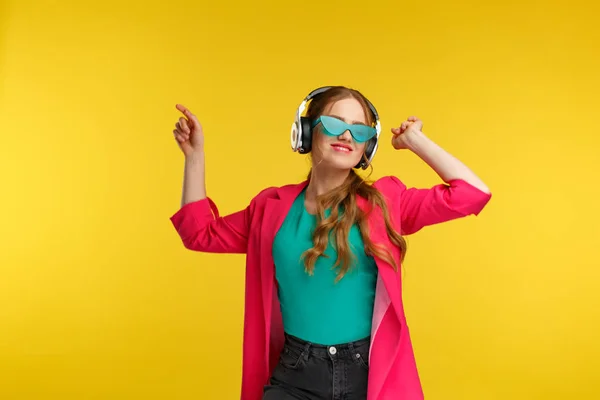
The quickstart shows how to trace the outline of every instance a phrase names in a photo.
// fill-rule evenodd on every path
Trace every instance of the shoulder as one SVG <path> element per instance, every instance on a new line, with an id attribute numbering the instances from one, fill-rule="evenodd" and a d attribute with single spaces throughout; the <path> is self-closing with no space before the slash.
<path id="1" fill-rule="evenodd" d="M 279 190 L 279 187 L 275 186 L 271 186 L 262 189 L 255 194 L 252 198 L 252 202 L 258 202 L 263 201 L 269 198 L 275 198 L 278 190 Z"/>
<path id="2" fill-rule="evenodd" d="M 385 196 L 388 200 L 395 200 L 408 188 L 400 179 L 395 176 L 385 176 L 378 179 L 372 183 L 372 186 Z"/>

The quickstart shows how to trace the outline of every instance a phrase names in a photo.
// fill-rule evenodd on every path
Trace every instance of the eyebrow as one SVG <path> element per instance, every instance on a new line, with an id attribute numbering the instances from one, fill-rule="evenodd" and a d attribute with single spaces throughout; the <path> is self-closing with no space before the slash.
<path id="1" fill-rule="evenodd" d="M 366 123 L 359 121 L 352 121 L 351 124 L 356 124 L 368 126 Z M 330 116 L 344 121 L 348 123 L 349 123 L 348 121 L 341 117 L 336 115 L 328 115 Z"/>

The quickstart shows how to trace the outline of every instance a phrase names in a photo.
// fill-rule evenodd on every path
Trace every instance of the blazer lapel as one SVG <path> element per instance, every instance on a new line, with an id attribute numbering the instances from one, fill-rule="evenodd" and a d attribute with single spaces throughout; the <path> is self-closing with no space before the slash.
<path id="1" fill-rule="evenodd" d="M 398 278 L 398 274 L 389 263 L 379 257 L 375 257 L 376 263 L 378 267 L 378 272 L 382 280 L 393 307 L 399 320 L 402 319 L 401 313 L 400 294 L 400 283 Z M 381 211 L 374 208 L 369 216 L 369 233 L 373 242 L 382 244 L 391 249 L 393 248 L 393 244 L 389 239 L 386 232 L 385 225 Z M 370 209 L 371 207 L 364 198 L 360 197 L 357 200 L 357 206 L 366 211 Z M 392 254 L 396 254 L 392 249 Z"/>
<path id="2" fill-rule="evenodd" d="M 309 181 L 305 181 L 298 184 L 284 186 L 277 189 L 277 195 L 272 198 L 268 198 L 266 202 L 261 227 L 261 247 L 260 252 L 262 257 L 261 264 L 261 273 L 263 314 L 265 318 L 266 333 L 266 343 L 270 342 L 273 304 L 275 281 L 274 268 L 274 264 L 272 256 L 272 248 L 274 239 L 287 215 L 294 201 L 302 190 L 306 187 Z"/>
<path id="3" fill-rule="evenodd" d="M 374 255 L 379 275 L 377 283 L 375 304 L 374 315 L 374 326 L 370 357 L 376 357 L 378 360 L 372 360 L 369 376 L 370 383 L 369 398 L 377 398 L 392 366 L 395 361 L 400 344 L 400 331 L 393 333 L 397 334 L 395 339 L 387 335 L 383 336 L 378 333 L 388 308 L 392 307 L 400 327 L 402 319 L 402 308 L 399 275 L 388 262 Z M 372 208 L 368 221 L 369 233 L 373 242 L 388 247 L 394 256 L 398 254 L 393 247 L 393 243 L 388 238 L 381 210 Z M 357 200 L 357 205 L 365 211 L 369 210 L 371 206 L 363 197 Z M 389 333 L 388 327 L 382 330 Z M 381 283 L 383 290 L 379 291 Z M 382 350 L 385 355 L 382 357 Z"/>

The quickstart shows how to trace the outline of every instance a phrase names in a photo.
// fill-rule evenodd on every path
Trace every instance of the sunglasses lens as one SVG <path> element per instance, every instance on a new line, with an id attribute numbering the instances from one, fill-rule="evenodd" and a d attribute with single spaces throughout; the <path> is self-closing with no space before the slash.
<path id="1" fill-rule="evenodd" d="M 344 133 L 346 130 L 350 130 L 350 132 L 355 141 L 360 143 L 365 142 L 372 138 L 376 135 L 376 129 L 372 127 L 358 124 L 350 125 L 337 118 L 328 116 L 322 116 L 317 120 L 317 124 L 320 121 L 322 125 L 324 133 L 331 136 L 338 136 Z"/>
<path id="2" fill-rule="evenodd" d="M 321 116 L 320 119 L 323 127 L 326 134 L 333 136 L 337 136 L 341 135 L 341 134 L 350 127 L 346 123 L 336 118 L 327 116 Z"/>
<path id="3" fill-rule="evenodd" d="M 351 129 L 351 133 L 354 138 L 357 142 L 365 142 L 375 136 L 376 132 L 375 128 L 367 126 L 357 125 L 353 125 Z"/>

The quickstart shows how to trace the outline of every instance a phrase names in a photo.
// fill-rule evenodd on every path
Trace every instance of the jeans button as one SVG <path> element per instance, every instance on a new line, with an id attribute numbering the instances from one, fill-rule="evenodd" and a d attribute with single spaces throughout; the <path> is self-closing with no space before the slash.
<path id="1" fill-rule="evenodd" d="M 332 345 L 329 349 L 329 351 L 331 355 L 335 355 L 337 353 L 337 349 L 333 346 Z"/>

